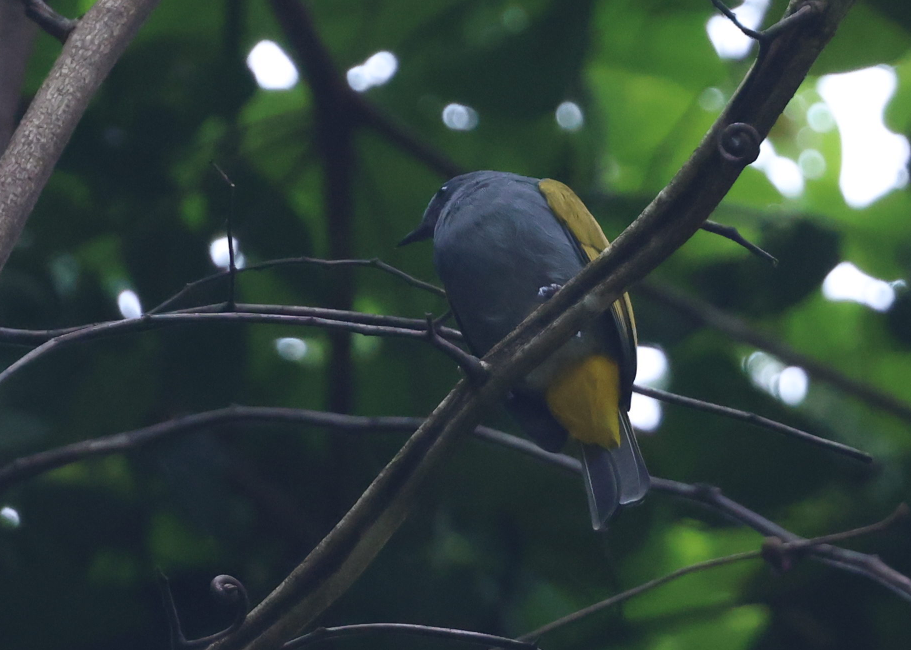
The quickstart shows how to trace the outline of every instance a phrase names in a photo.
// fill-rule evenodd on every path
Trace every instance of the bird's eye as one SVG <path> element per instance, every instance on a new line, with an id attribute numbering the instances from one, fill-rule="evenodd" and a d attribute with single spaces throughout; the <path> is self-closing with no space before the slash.
<path id="1" fill-rule="evenodd" d="M 448 185 L 444 185 L 439 189 L 438 194 L 441 195 L 445 194 L 448 188 Z"/>

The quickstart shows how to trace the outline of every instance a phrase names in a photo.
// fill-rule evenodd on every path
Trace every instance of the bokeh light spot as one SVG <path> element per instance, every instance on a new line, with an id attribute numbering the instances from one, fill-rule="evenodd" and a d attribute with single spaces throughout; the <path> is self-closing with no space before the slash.
<path id="1" fill-rule="evenodd" d="M 558 106 L 555 112 L 555 118 L 559 127 L 564 130 L 571 131 L 577 131 L 584 125 L 584 117 L 581 109 L 576 103 L 569 101 L 565 101 Z"/>
<path id="2" fill-rule="evenodd" d="M 474 109 L 465 105 L 455 103 L 451 103 L 444 108 L 442 112 L 442 118 L 444 125 L 453 130 L 466 131 L 474 129 L 479 124 L 479 115 Z"/>
<path id="3" fill-rule="evenodd" d="M 841 262 L 829 272 L 823 282 L 822 291 L 825 298 L 831 301 L 850 301 L 863 304 L 877 311 L 884 312 L 890 309 L 896 297 L 895 290 L 892 284 L 865 274 L 854 265 L 849 262 Z"/>
<path id="4" fill-rule="evenodd" d="M 0 526 L 11 529 L 18 528 L 21 524 L 21 519 L 17 510 L 9 506 L 0 507 Z"/>
<path id="5" fill-rule="evenodd" d="M 806 179 L 816 179 L 820 178 L 825 174 L 826 168 L 826 162 L 824 157 L 818 150 L 812 149 L 805 149 L 800 153 L 797 163 L 801 173 Z"/>
<path id="6" fill-rule="evenodd" d="M 764 172 L 769 180 L 782 195 L 788 198 L 796 198 L 802 195 L 805 187 L 804 178 L 799 166 L 795 161 L 777 154 L 773 145 L 769 140 L 765 140 L 761 143 L 759 157 L 751 165 Z"/>
<path id="7" fill-rule="evenodd" d="M 829 108 L 840 133 L 842 151 L 839 184 L 846 203 L 851 207 L 860 209 L 869 205 L 892 190 L 903 187 L 908 181 L 907 169 L 911 148 L 907 137 L 892 132 L 885 125 L 883 119 L 885 109 L 897 86 L 897 75 L 891 67 L 882 65 L 841 74 L 824 75 L 818 82 L 817 89 Z"/>
<path id="8" fill-rule="evenodd" d="M 141 317 L 143 313 L 140 301 L 138 295 L 133 291 L 128 289 L 122 291 L 118 294 L 117 301 L 119 311 L 125 319 L 135 319 Z"/>
<path id="9" fill-rule="evenodd" d="M 708 87 L 700 95 L 698 99 L 699 106 L 705 111 L 714 113 L 723 108 L 725 101 L 724 93 L 718 87 Z"/>
<path id="10" fill-rule="evenodd" d="M 215 265 L 220 268 L 227 269 L 230 264 L 230 257 L 227 237 L 223 236 L 214 240 L 210 243 L 209 252 L 210 258 Z M 235 266 L 238 268 L 243 268 L 245 264 L 245 259 L 243 255 L 240 251 L 239 243 L 236 238 L 232 238 L 235 258 Z"/>
<path id="11" fill-rule="evenodd" d="M 257 43 L 249 52 L 246 62 L 248 67 L 252 72 L 257 83 L 261 88 L 269 90 L 282 90 L 291 88 L 297 83 L 299 76 L 297 69 L 294 64 L 284 51 L 274 41 L 264 40 Z"/>
<path id="12" fill-rule="evenodd" d="M 281 358 L 289 361 L 298 362 L 303 360 L 306 356 L 308 352 L 308 346 L 305 340 L 294 337 L 283 337 L 275 340 L 276 351 Z"/>
<path id="13" fill-rule="evenodd" d="M 666 354 L 660 348 L 642 345 L 637 347 L 637 372 L 635 380 L 637 384 L 653 387 L 665 384 L 669 373 L 669 364 Z M 656 399 L 636 393 L 632 397 L 629 415 L 631 423 L 639 430 L 648 432 L 653 431 L 660 425 L 663 414 L 662 404 Z"/>
<path id="14" fill-rule="evenodd" d="M 358 92 L 363 92 L 370 88 L 385 84 L 394 76 L 398 68 L 398 59 L 394 54 L 388 51 L 381 51 L 372 55 L 362 64 L 350 68 L 346 74 L 347 82 L 352 89 Z"/>
<path id="15" fill-rule="evenodd" d="M 764 352 L 756 351 L 743 360 L 743 367 L 753 384 L 785 403 L 792 406 L 796 406 L 803 402 L 808 392 L 809 384 L 809 377 L 803 369 L 795 366 L 786 366 L 778 359 Z"/>

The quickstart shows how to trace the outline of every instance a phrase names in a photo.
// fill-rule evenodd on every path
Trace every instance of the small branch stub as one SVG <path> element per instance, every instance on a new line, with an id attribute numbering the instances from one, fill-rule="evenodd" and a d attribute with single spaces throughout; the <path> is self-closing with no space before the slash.
<path id="1" fill-rule="evenodd" d="M 66 41 L 78 23 L 78 19 L 69 19 L 59 14 L 42 0 L 22 0 L 24 7 L 25 14 L 48 34 L 59 40 L 63 45 Z"/>

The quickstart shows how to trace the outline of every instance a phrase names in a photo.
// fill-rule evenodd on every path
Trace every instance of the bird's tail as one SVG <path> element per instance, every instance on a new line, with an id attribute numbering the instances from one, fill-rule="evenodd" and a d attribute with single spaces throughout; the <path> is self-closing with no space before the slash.
<path id="1" fill-rule="evenodd" d="M 607 449 L 598 445 L 582 443 L 582 458 L 583 474 L 593 528 L 597 530 L 605 530 L 608 522 L 617 512 L 621 506 L 637 503 L 645 496 L 650 484 L 650 477 L 643 460 L 634 431 L 626 413 L 620 412 L 621 443 L 617 448 Z"/>

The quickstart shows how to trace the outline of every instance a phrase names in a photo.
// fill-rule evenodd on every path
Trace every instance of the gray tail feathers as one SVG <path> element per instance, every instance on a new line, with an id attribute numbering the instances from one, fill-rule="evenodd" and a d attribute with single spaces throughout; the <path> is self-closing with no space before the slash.
<path id="1" fill-rule="evenodd" d="M 593 528 L 597 530 L 605 530 L 608 522 L 617 512 L 621 506 L 636 503 L 644 497 L 650 485 L 650 477 L 643 461 L 635 435 L 626 413 L 620 412 L 621 444 L 618 448 L 609 450 L 597 445 L 582 444 L 582 458 L 583 474 Z"/>

